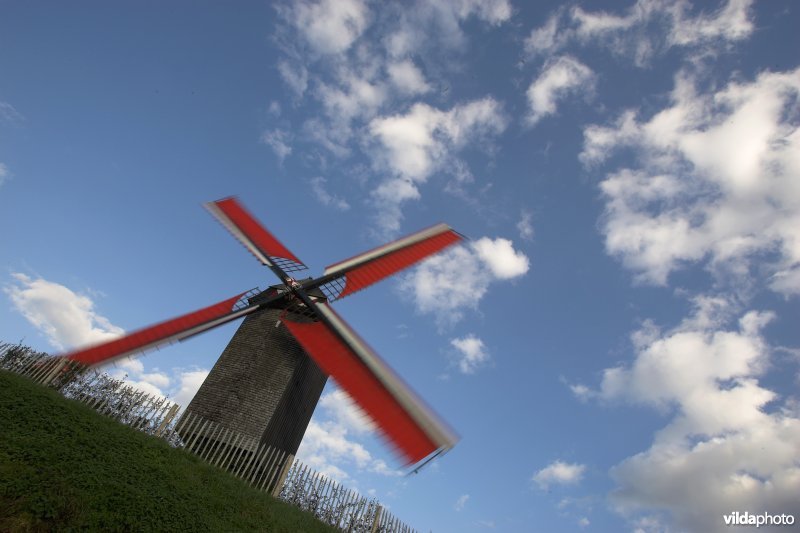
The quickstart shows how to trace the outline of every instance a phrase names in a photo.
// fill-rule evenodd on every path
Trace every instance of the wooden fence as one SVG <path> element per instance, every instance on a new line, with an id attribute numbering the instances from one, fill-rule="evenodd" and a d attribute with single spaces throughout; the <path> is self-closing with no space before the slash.
<path id="1" fill-rule="evenodd" d="M 295 460 L 278 494 L 280 498 L 314 515 L 322 521 L 343 531 L 363 533 L 386 532 L 397 532 L 406 533 L 416 531 L 404 524 L 385 509 L 374 499 L 369 499 L 354 491 L 345 488 L 331 479 L 313 470 L 299 461 Z"/>
<path id="2" fill-rule="evenodd" d="M 293 455 L 262 443 L 257 439 L 231 430 L 222 425 L 204 418 L 187 410 L 179 421 L 169 429 L 179 446 L 193 453 L 208 462 L 227 471 L 252 487 L 269 492 L 276 497 L 279 493 L 283 482 L 294 459 Z"/>
<path id="3" fill-rule="evenodd" d="M 181 406 L 159 395 L 148 395 L 121 380 L 71 361 L 49 355 L 18 344 L 0 343 L 0 369 L 23 375 L 40 384 L 60 391 L 65 397 L 79 401 L 101 413 L 138 430 L 164 439 L 173 446 L 183 448 L 215 466 L 225 470 L 253 488 L 267 492 L 312 514 L 322 521 L 343 531 L 363 533 L 413 532 L 414 530 L 393 516 L 375 500 L 343 487 L 331 479 L 313 470 L 286 452 L 261 443 L 255 438 L 241 434 L 189 411 L 177 417 Z"/>
<path id="4" fill-rule="evenodd" d="M 143 432 L 158 436 L 166 436 L 167 430 L 180 409 L 179 405 L 159 395 L 151 395 L 133 387 L 123 380 L 113 378 L 105 373 L 88 370 L 82 365 L 19 345 L 0 344 L 0 369 L 10 371 L 25 376 L 42 385 L 54 388 L 62 393 L 65 397 L 79 401 L 101 413 Z"/>

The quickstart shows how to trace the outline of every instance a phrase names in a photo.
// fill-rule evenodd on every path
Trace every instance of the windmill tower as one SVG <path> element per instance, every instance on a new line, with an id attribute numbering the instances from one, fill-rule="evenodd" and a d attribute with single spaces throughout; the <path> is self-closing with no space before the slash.
<path id="1" fill-rule="evenodd" d="M 186 410 L 241 433 L 259 443 L 270 445 L 290 454 L 295 455 L 328 377 L 304 350 L 281 322 L 283 311 L 279 307 L 269 308 L 246 317 L 223 352 Z M 271 287 L 266 291 L 255 296 L 250 301 L 256 303 L 272 296 L 280 287 Z M 302 315 L 293 314 L 289 320 L 302 320 Z M 325 298 L 317 289 L 318 297 Z"/>
<path id="2" fill-rule="evenodd" d="M 463 237 L 443 223 L 327 267 L 320 277 L 298 280 L 290 275 L 308 268 L 232 197 L 206 204 L 207 209 L 265 266 L 282 282 L 263 291 L 242 293 L 205 308 L 128 334 L 120 338 L 70 353 L 64 356 L 90 366 L 187 338 L 236 319 L 246 317 L 187 409 L 226 428 L 295 454 L 326 381 L 330 375 L 372 421 L 408 465 L 429 459 L 453 447 L 457 439 L 441 420 L 388 367 L 330 306 L 330 302 L 348 296 L 461 241 Z"/>

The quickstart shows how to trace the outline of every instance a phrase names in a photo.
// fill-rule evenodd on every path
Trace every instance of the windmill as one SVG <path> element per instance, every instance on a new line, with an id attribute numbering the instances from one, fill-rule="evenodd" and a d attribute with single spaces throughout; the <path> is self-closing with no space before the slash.
<path id="1" fill-rule="evenodd" d="M 187 409 L 243 432 L 256 435 L 260 440 L 295 454 L 328 376 L 332 377 L 377 427 L 406 465 L 418 464 L 452 448 L 457 439 L 447 427 L 331 307 L 330 303 L 370 286 L 462 240 L 463 236 L 442 223 L 327 267 L 319 278 L 296 279 L 293 275 L 308 268 L 248 212 L 233 196 L 204 205 L 264 266 L 268 267 L 281 282 L 263 291 L 254 290 L 236 295 L 210 306 L 131 333 L 120 338 L 69 353 L 64 357 L 92 366 L 188 338 L 234 320 L 246 317 Z"/>

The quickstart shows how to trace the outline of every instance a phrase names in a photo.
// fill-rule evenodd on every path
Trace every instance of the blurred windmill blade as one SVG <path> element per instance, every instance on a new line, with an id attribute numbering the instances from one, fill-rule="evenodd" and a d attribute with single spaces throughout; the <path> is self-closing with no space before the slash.
<path id="1" fill-rule="evenodd" d="M 246 301 L 257 291 L 253 290 L 232 297 L 212 305 L 142 329 L 112 340 L 67 353 L 62 356 L 89 366 L 105 363 L 123 357 L 135 354 L 193 336 L 258 310 L 263 303 L 252 305 Z"/>
<path id="2" fill-rule="evenodd" d="M 267 266 L 275 265 L 285 272 L 292 272 L 308 269 L 305 265 L 273 235 L 250 213 L 240 204 L 236 197 L 230 197 L 206 203 L 205 206 L 211 214 L 224 225 L 232 235 L 236 238 L 263 264 Z"/>
<path id="3" fill-rule="evenodd" d="M 326 267 L 323 276 L 311 283 L 308 287 L 320 287 L 330 300 L 339 299 L 363 289 L 392 275 L 442 250 L 463 240 L 463 236 L 445 224 L 441 223 L 335 264 Z"/>
<path id="4" fill-rule="evenodd" d="M 372 420 L 408 465 L 417 463 L 434 454 L 449 450 L 457 441 L 457 437 L 423 402 L 408 386 L 393 373 L 390 369 L 326 303 L 318 303 L 314 306 L 321 320 L 314 322 L 297 322 L 287 319 L 282 321 L 307 353 L 315 360 L 322 370 L 330 375 Z"/>

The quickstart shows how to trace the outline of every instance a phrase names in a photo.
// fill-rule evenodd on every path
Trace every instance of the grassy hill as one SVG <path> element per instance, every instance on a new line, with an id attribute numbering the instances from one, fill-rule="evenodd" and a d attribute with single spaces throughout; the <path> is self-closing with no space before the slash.
<path id="1" fill-rule="evenodd" d="M 103 531 L 275 531 L 279 532 L 336 531 L 300 510 L 244 485 L 241 481 L 181 450 L 173 449 L 159 439 L 150 437 L 102 416 L 81 404 L 67 400 L 54 391 L 42 388 L 19 376 L 0 371 L 0 531 L 59 531 L 80 530 Z"/>

